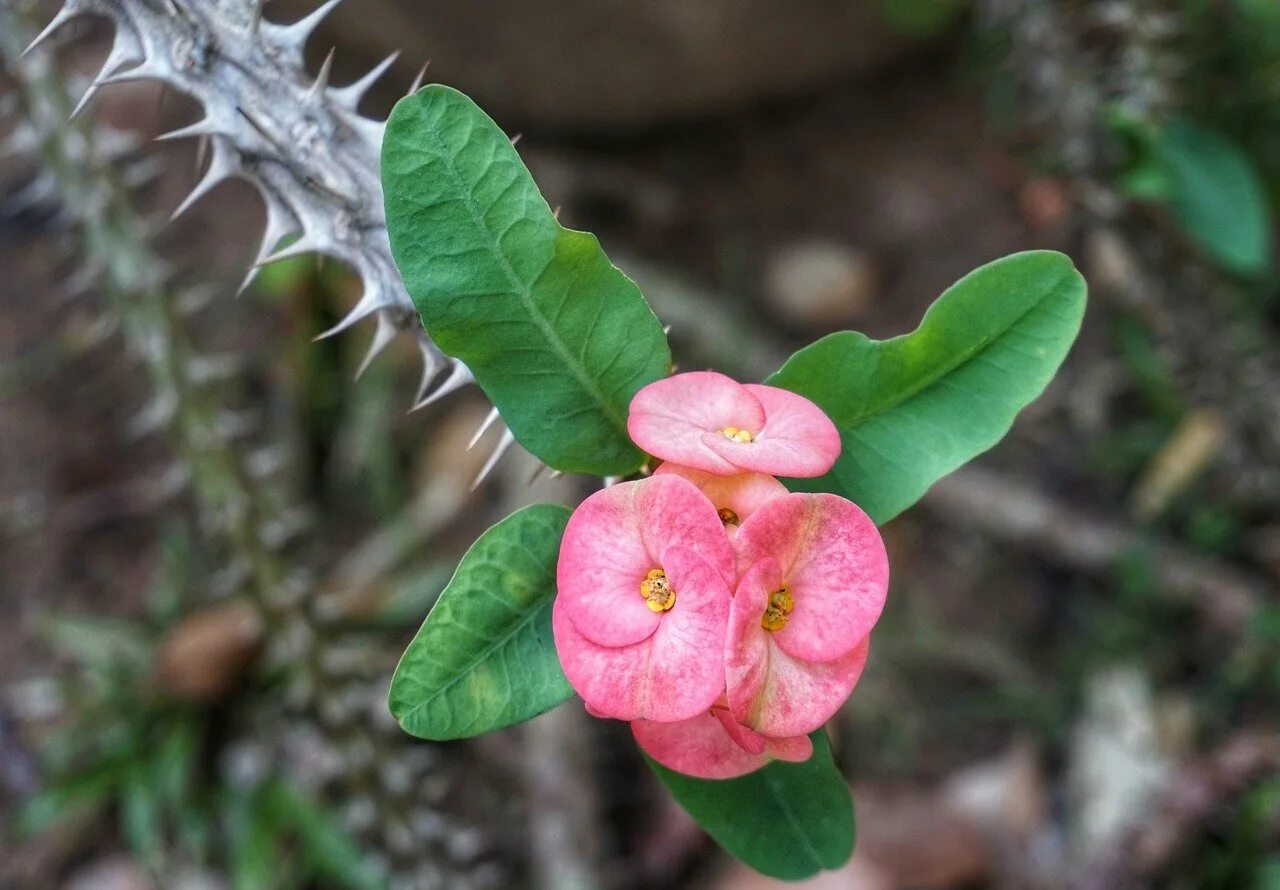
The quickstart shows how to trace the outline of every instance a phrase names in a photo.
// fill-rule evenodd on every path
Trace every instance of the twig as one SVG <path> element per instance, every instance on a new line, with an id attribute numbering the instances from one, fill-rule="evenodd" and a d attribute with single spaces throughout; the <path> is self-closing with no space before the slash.
<path id="1" fill-rule="evenodd" d="M 1022 547 L 1081 571 L 1098 574 L 1110 572 L 1124 556 L 1135 552 L 1147 554 L 1157 580 L 1167 594 L 1197 606 L 1216 627 L 1235 632 L 1242 630 L 1268 593 L 1265 582 L 1216 561 L 1188 553 L 1168 542 L 1150 537 L 1124 525 L 1076 511 L 1035 490 L 990 470 L 968 467 L 937 483 L 921 503 L 942 519 L 979 530 L 999 540 Z"/>

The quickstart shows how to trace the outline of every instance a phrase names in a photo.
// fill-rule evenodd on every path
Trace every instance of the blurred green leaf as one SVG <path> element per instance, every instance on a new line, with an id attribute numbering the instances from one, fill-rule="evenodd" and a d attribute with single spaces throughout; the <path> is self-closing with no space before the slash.
<path id="1" fill-rule="evenodd" d="M 38 835 L 71 816 L 85 814 L 109 804 L 112 791 L 124 780 L 128 763 L 110 759 L 72 775 L 59 778 L 50 786 L 25 802 L 19 811 L 17 825 L 20 834 L 26 837 Z"/>
<path id="2" fill-rule="evenodd" d="M 156 869 L 160 864 L 164 843 L 160 800 L 145 761 L 134 761 L 126 771 L 121 788 L 120 807 L 121 822 L 124 838 L 136 857 L 149 868 Z"/>
<path id="3" fill-rule="evenodd" d="M 595 236 L 560 226 L 507 136 L 478 106 L 458 91 L 435 84 L 399 101 L 388 122 L 383 144 L 382 171 L 388 225 L 394 257 L 427 330 L 440 348 L 465 362 L 518 441 L 553 469 L 597 475 L 627 474 L 639 468 L 644 457 L 626 432 L 629 400 L 643 386 L 672 372 L 671 355 L 662 327 L 634 283 L 608 261 Z"/>
<path id="4" fill-rule="evenodd" d="M 1265 188 L 1251 159 L 1226 135 L 1186 119 L 1174 119 L 1163 128 L 1154 145 L 1155 157 L 1166 171 L 1171 183 L 1169 199 L 1172 213 L 1185 232 L 1220 265 L 1228 271 L 1251 277 L 1266 274 L 1271 264 L 1273 225 Z"/>
<path id="5" fill-rule="evenodd" d="M 521 509 L 486 531 L 463 557 L 456 572 L 402 658 L 392 681 L 388 705 L 402 727 L 413 736 L 437 740 L 467 737 L 518 723 L 544 712 L 570 698 L 573 692 L 561 670 L 551 633 L 551 610 L 556 590 L 556 566 L 560 542 L 571 511 L 561 505 L 539 504 Z"/>
<path id="6" fill-rule="evenodd" d="M 232 884 L 235 890 L 273 890 L 280 885 L 279 874 L 290 867 L 282 847 L 282 839 L 268 807 L 264 806 L 262 793 L 230 788 L 224 796 L 224 827 L 229 836 Z"/>
<path id="7" fill-rule="evenodd" d="M 800 880 L 843 865 L 852 854 L 855 837 L 853 805 L 848 785 L 836 767 L 824 729 L 811 734 L 815 752 L 809 760 L 801 764 L 776 761 L 751 774 L 730 780 L 705 780 L 676 773 L 649 759 L 649 765 L 676 799 L 703 829 L 733 856 L 765 875 L 785 880 Z"/>
<path id="8" fill-rule="evenodd" d="M 112 672 L 121 668 L 140 672 L 149 669 L 151 650 L 151 644 L 145 633 L 136 624 L 116 619 L 79 615 L 48 615 L 41 623 L 41 635 L 59 655 L 73 659 L 84 667 L 103 672 Z"/>
<path id="9" fill-rule="evenodd" d="M 317 877 L 324 879 L 325 885 L 360 890 L 376 890 L 384 883 L 368 865 L 360 848 L 338 824 L 322 803 L 292 784 L 276 780 L 264 787 L 265 803 L 274 824 L 294 830 L 303 849 L 305 861 Z"/>
<path id="10" fill-rule="evenodd" d="M 927 38 L 939 35 L 956 22 L 964 10 L 964 4 L 959 0 L 880 0 L 880 7 L 888 23 L 902 33 L 919 38 Z"/>
<path id="11" fill-rule="evenodd" d="M 930 307 L 915 332 L 880 342 L 852 330 L 829 335 L 793 355 L 767 382 L 806 396 L 828 413 L 841 433 L 842 452 L 831 472 L 816 479 L 785 480 L 793 490 L 836 492 L 856 502 L 877 524 L 887 522 L 922 496 L 933 483 L 1001 440 L 1019 411 L 1036 398 L 1052 379 L 1079 331 L 1085 306 L 1086 284 L 1067 256 L 1048 250 L 1014 254 L 981 267 L 954 284 Z"/>
<path id="12" fill-rule="evenodd" d="M 193 790 L 193 783 L 199 749 L 200 728 L 195 717 L 180 719 L 170 728 L 161 741 L 151 762 L 153 778 L 157 792 L 170 807 L 177 811 L 188 801 Z"/>

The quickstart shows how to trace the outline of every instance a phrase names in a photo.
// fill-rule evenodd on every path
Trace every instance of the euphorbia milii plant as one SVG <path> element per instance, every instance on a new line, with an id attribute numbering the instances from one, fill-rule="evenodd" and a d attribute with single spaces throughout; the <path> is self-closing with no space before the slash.
<path id="1" fill-rule="evenodd" d="M 865 663 L 870 632 L 881 611 L 888 588 L 888 563 L 879 533 L 869 518 L 850 501 L 832 494 L 793 494 L 764 471 L 821 474 L 835 462 L 841 442 L 829 420 L 808 399 L 767 386 L 743 387 L 722 375 L 702 372 L 677 375 L 644 388 L 632 400 L 628 429 L 640 432 L 647 450 L 665 457 L 704 458 L 703 448 L 744 431 L 703 430 L 731 419 L 755 429 L 734 441 L 735 465 L 707 460 L 697 469 L 667 462 L 650 478 L 615 485 L 588 498 L 570 517 L 559 554 L 553 624 L 556 648 L 567 679 L 594 715 L 632 721 L 637 741 L 656 761 L 678 772 L 705 778 L 730 778 L 813 749 L 807 734 L 821 727 L 848 698 Z"/>
<path id="2" fill-rule="evenodd" d="M 583 479 L 580 505 L 531 504 L 491 527 L 469 550 L 400 662 L 390 690 L 390 708 L 406 731 L 427 739 L 461 738 L 514 725 L 574 698 L 599 719 L 626 721 L 657 777 L 726 850 L 766 874 L 795 880 L 844 864 L 853 846 L 852 804 L 823 727 L 846 704 L 874 651 L 870 638 L 887 599 L 890 572 L 878 527 L 912 505 L 935 481 L 1000 441 L 1020 411 L 1046 387 L 1076 337 L 1084 307 L 1085 284 L 1066 256 L 1042 250 L 1018 254 L 984 265 L 945 291 L 912 333 L 880 342 L 853 331 L 836 332 L 800 350 L 762 383 L 739 382 L 710 369 L 676 374 L 664 329 L 635 284 L 609 262 L 594 236 L 563 227 L 547 205 L 506 134 L 464 95 L 433 84 L 400 101 L 388 122 L 381 161 L 391 250 L 431 340 L 470 370 L 517 442 L 548 466 Z"/>

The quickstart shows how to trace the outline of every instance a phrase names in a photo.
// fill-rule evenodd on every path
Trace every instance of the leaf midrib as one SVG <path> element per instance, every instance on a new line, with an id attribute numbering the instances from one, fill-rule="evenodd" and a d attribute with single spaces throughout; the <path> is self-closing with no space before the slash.
<path id="1" fill-rule="evenodd" d="M 851 428 L 862 425 L 870 420 L 897 409 L 938 383 L 942 379 L 956 372 L 1007 336 L 1029 315 L 1057 296 L 1064 286 L 1070 282 L 1069 274 L 1060 279 L 1042 298 L 1034 302 L 1014 318 L 998 332 L 977 342 L 970 350 L 961 353 L 955 362 L 941 365 L 935 373 L 925 376 L 915 385 L 906 389 L 892 400 L 868 412 L 858 414 L 844 421 L 843 425 Z M 926 319 L 916 330 L 897 338 L 871 342 L 875 344 L 877 367 L 890 343 L 909 341 L 922 330 Z"/>
<path id="2" fill-rule="evenodd" d="M 454 156 L 449 154 L 436 128 L 425 126 L 448 174 L 477 228 L 488 236 L 491 253 L 499 259 L 499 264 L 513 286 L 513 292 L 524 306 L 551 349 L 564 363 L 581 386 L 596 401 L 615 428 L 626 437 L 626 421 L 595 384 L 584 365 L 578 361 L 566 347 L 556 333 L 554 328 L 533 302 L 529 288 L 522 282 L 502 250 L 497 237 L 487 224 L 471 192 L 466 186 L 454 164 Z M 555 220 L 556 236 L 551 259 L 539 274 L 543 274 L 554 260 L 556 247 L 565 228 Z M 468 139 L 476 127 L 469 125 Z"/>
<path id="3" fill-rule="evenodd" d="M 762 777 L 770 792 L 777 801 L 778 805 L 786 820 L 799 838 L 805 850 L 810 856 L 818 871 L 824 870 L 825 866 L 824 860 L 803 829 L 799 820 L 788 804 L 785 795 L 781 794 L 773 776 L 764 770 Z"/>

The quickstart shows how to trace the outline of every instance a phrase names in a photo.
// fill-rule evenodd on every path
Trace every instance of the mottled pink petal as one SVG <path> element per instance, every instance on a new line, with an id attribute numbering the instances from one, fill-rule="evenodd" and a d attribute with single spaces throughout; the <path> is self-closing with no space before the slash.
<path id="1" fill-rule="evenodd" d="M 760 384 L 744 384 L 745 388 L 759 400 L 764 409 L 766 422 L 757 440 L 764 448 L 760 449 L 762 455 L 767 451 L 770 442 L 787 442 L 787 459 L 796 469 L 763 471 L 783 476 L 800 477 L 821 476 L 831 469 L 842 450 L 842 442 L 837 428 L 825 412 L 809 399 L 784 389 Z"/>
<path id="2" fill-rule="evenodd" d="M 847 653 L 829 662 L 811 662 L 797 659 L 781 649 L 777 642 L 777 632 L 764 629 L 760 622 L 770 591 L 776 588 L 781 574 L 776 561 L 766 558 L 747 569 L 732 602 L 726 649 L 727 702 L 735 720 L 766 736 L 789 737 L 807 734 L 825 723 L 849 697 L 865 665 L 870 639 L 866 635 Z"/>
<path id="3" fill-rule="evenodd" d="M 855 504 L 836 495 L 795 493 L 772 499 L 760 507 L 740 528 L 735 540 L 741 569 L 767 557 L 777 561 L 779 576 L 774 583 L 787 586 L 795 603 L 785 627 L 771 633 L 778 647 L 792 657 L 806 661 L 830 661 L 848 653 L 867 636 L 882 612 L 888 588 L 889 570 L 884 544 L 874 524 Z"/>
<path id="4" fill-rule="evenodd" d="M 719 373 L 707 371 L 682 373 L 650 384 L 640 390 L 629 405 L 628 432 L 639 447 L 659 458 L 721 475 L 738 472 L 737 467 L 704 445 L 704 433 L 713 432 L 722 440 L 728 441 L 720 431 L 728 427 L 744 429 L 753 435 L 765 426 L 765 416 L 760 404 L 743 385 Z"/>
<path id="5" fill-rule="evenodd" d="M 773 387 L 749 384 L 744 386 L 765 408 L 765 423 L 750 442 L 738 442 L 717 434 L 705 433 L 701 444 L 722 459 L 742 470 L 791 477 L 817 477 L 829 471 L 841 451 L 841 442 L 834 424 L 816 405 L 801 396 Z"/>
<path id="6" fill-rule="evenodd" d="M 726 727 L 723 709 L 718 708 L 678 723 L 662 723 L 640 720 L 632 722 L 633 733 L 640 747 L 657 762 L 677 772 L 705 779 L 728 779 L 747 774 L 765 766 L 772 760 L 805 761 L 812 755 L 812 743 L 806 736 L 782 739 L 768 739 L 751 732 L 762 743 L 758 751 L 749 751 L 737 744 Z"/>
<path id="7" fill-rule="evenodd" d="M 640 530 L 647 551 L 657 566 L 665 567 L 666 551 L 671 546 L 687 547 L 705 559 L 720 573 L 730 588 L 737 580 L 735 551 L 725 532 L 715 508 L 693 483 L 676 475 L 655 476 L 635 483 L 635 500 Z"/>
<path id="8" fill-rule="evenodd" d="M 709 559 L 730 584 L 734 577 L 732 549 L 716 511 L 692 483 L 673 475 L 614 485 L 590 496 L 574 512 L 563 535 L 557 569 L 557 596 L 583 636 L 602 646 L 626 646 L 647 638 L 658 626 L 660 615 L 649 610 L 640 592 L 640 584 L 651 569 L 664 568 L 663 554 L 670 544 L 686 545 Z"/>
<path id="9" fill-rule="evenodd" d="M 723 643 L 731 594 L 719 570 L 688 547 L 668 547 L 665 567 L 676 591 L 676 603 L 669 611 L 660 613 L 657 629 L 641 642 L 618 647 L 602 646 L 585 637 L 565 600 L 558 595 L 553 606 L 552 628 L 559 659 L 568 681 L 594 714 L 625 720 L 648 719 L 669 722 L 683 720 L 711 707 L 724 689 Z"/>
<path id="10" fill-rule="evenodd" d="M 767 746 L 768 738 L 736 722 L 730 713 L 727 705 L 722 707 L 713 707 L 711 713 L 721 724 L 723 729 L 734 743 L 746 753 L 756 755 L 763 754 Z"/>
<path id="11" fill-rule="evenodd" d="M 709 499 L 716 510 L 729 509 L 737 516 L 737 523 L 724 525 L 731 538 L 736 535 L 737 529 L 759 506 L 771 499 L 788 493 L 786 487 L 774 477 L 758 473 L 742 473 L 730 476 L 719 475 L 666 461 L 655 471 L 654 476 L 676 475 L 686 479 L 696 486 Z"/>

